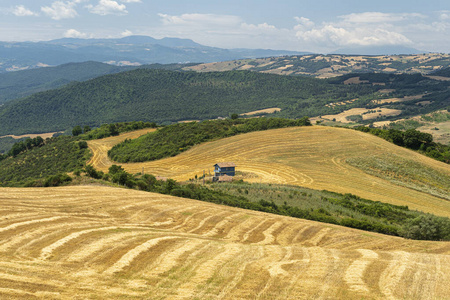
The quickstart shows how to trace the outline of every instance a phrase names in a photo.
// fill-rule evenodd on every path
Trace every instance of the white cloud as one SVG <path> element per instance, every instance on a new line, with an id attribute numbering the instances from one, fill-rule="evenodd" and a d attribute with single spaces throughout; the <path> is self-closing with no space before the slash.
<path id="1" fill-rule="evenodd" d="M 264 32 L 276 30 L 276 27 L 272 25 L 270 25 L 266 23 L 258 24 L 259 25 L 243 23 L 242 22 L 241 27 L 242 29 L 247 30 L 256 31 L 260 31 Z"/>
<path id="2" fill-rule="evenodd" d="M 298 23 L 299 26 L 305 26 L 303 27 L 309 28 L 313 27 L 315 24 L 314 22 L 307 18 L 303 17 L 294 17 L 294 18 Z"/>
<path id="3" fill-rule="evenodd" d="M 46 6 L 42 7 L 41 8 L 42 13 L 43 12 L 50 17 L 55 20 L 58 20 L 71 18 L 75 18 L 78 14 L 75 8 L 77 4 L 81 2 L 83 0 L 77 0 L 70 2 L 56 1 L 52 3 L 51 7 Z"/>
<path id="4" fill-rule="evenodd" d="M 294 17 L 296 23 L 290 28 L 281 28 L 267 22 L 252 24 L 245 22 L 240 16 L 209 14 L 189 14 L 173 15 L 158 13 L 163 25 L 149 35 L 158 37 L 173 36 L 190 38 L 202 44 L 226 48 L 236 47 L 282 49 L 321 52 L 330 52 L 342 47 L 402 45 L 415 47 L 417 43 L 415 38 L 420 32 L 412 26 L 423 26 L 421 32 L 430 32 L 430 28 L 441 33 L 449 32 L 450 22 L 440 21 L 437 17 L 434 23 L 430 22 L 431 17 L 414 13 L 391 13 L 365 12 L 367 13 L 351 14 L 338 17 L 332 22 L 319 23 L 302 16 Z M 435 17 L 448 13 L 443 11 L 438 13 Z"/>
<path id="5" fill-rule="evenodd" d="M 423 15 L 418 13 L 392 13 L 370 12 L 365 12 L 363 13 L 354 13 L 347 15 L 339 16 L 344 22 L 355 23 L 388 23 L 406 21 L 412 19 L 422 19 L 427 17 Z"/>
<path id="6" fill-rule="evenodd" d="M 299 24 L 294 27 L 295 34 L 299 40 L 312 47 L 320 47 L 332 49 L 332 47 L 373 46 L 396 45 L 412 45 L 412 41 L 405 34 L 409 33 L 407 27 L 408 25 L 422 23 L 427 17 L 417 13 L 392 13 L 370 12 L 364 12 L 362 13 L 354 13 L 337 17 L 340 21 L 317 24 L 306 18 L 294 18 Z"/>
<path id="7" fill-rule="evenodd" d="M 133 31 L 132 33 L 130 30 L 126 30 L 122 32 L 121 35 L 121 36 L 125 37 L 133 35 Z"/>
<path id="8" fill-rule="evenodd" d="M 12 12 L 14 15 L 23 17 L 24 16 L 38 16 L 38 14 L 24 7 L 26 6 L 23 5 L 18 5 L 13 8 Z"/>
<path id="9" fill-rule="evenodd" d="M 101 15 L 103 16 L 113 14 L 119 15 L 123 15 L 128 13 L 124 4 L 120 4 L 116 1 L 110 0 L 99 0 L 99 2 L 96 6 L 90 5 L 85 6 L 88 8 L 91 13 Z"/>
<path id="10" fill-rule="evenodd" d="M 192 14 L 183 14 L 179 16 L 175 16 L 159 13 L 158 16 L 160 16 L 164 25 L 180 25 L 187 26 L 185 25 L 196 26 L 211 26 L 215 27 L 228 26 L 226 27 L 239 25 L 242 23 L 242 19 L 240 17 L 229 15 L 205 14 L 200 14 L 196 13 Z"/>
<path id="11" fill-rule="evenodd" d="M 64 37 L 67 38 L 86 38 L 89 36 L 85 33 L 83 33 L 78 31 L 74 29 L 69 29 L 64 33 Z"/>
<path id="12" fill-rule="evenodd" d="M 321 27 L 314 28 L 310 30 L 304 31 L 300 30 L 296 32 L 296 36 L 305 42 L 321 46 L 371 46 L 394 45 L 408 45 L 412 43 L 410 39 L 400 33 L 390 31 L 380 28 L 371 29 L 373 28 L 356 27 L 346 28 L 337 26 L 330 24 L 328 24 Z"/>
<path id="13" fill-rule="evenodd" d="M 442 20 L 450 20 L 450 11 L 440 11 L 442 12 L 438 12 L 440 13 L 439 18 Z"/>
<path id="14" fill-rule="evenodd" d="M 232 15 L 206 14 L 201 14 L 197 13 L 191 14 L 173 15 L 158 13 L 161 19 L 162 25 L 158 30 L 148 34 L 157 37 L 162 37 L 167 36 L 189 38 L 205 45 L 226 48 L 263 48 L 280 49 L 293 48 L 292 43 L 298 44 L 295 34 L 292 30 L 282 29 L 278 28 L 274 25 L 264 22 L 257 24 L 251 24 L 244 21 L 241 17 Z"/>

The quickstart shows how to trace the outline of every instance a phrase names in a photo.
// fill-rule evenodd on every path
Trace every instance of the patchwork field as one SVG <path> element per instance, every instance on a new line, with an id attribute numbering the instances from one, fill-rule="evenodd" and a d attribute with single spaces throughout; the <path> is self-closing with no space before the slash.
<path id="1" fill-rule="evenodd" d="M 450 166 L 419 154 L 413 151 L 399 147 L 377 137 L 357 131 L 339 128 L 314 126 L 280 129 L 249 133 L 199 145 L 177 156 L 152 162 L 121 164 L 129 173 L 143 172 L 179 180 L 187 180 L 202 175 L 204 170 L 207 174 L 212 171 L 214 163 L 231 161 L 236 163 L 238 171 L 243 173 L 244 179 L 250 182 L 259 182 L 297 185 L 320 190 L 326 190 L 342 193 L 351 193 L 364 198 L 399 205 L 407 205 L 409 208 L 444 216 L 450 216 L 450 201 L 413 189 L 397 185 L 385 179 L 367 174 L 361 170 L 346 163 L 346 160 L 352 158 L 378 156 L 386 154 L 408 161 L 413 161 L 446 177 L 450 176 Z M 107 151 L 111 145 L 126 137 L 125 135 L 96 141 L 90 141 L 89 145 L 94 153 L 92 162 L 95 167 L 106 172 L 113 163 L 107 158 Z"/>
<path id="2" fill-rule="evenodd" d="M 419 131 L 427 133 L 432 134 L 434 142 L 437 142 L 448 145 L 450 145 L 450 113 L 446 110 L 440 110 L 428 114 L 411 117 L 407 119 L 400 119 L 393 122 L 395 126 L 399 126 L 407 129 L 412 128 L 417 128 Z M 382 121 L 380 122 L 375 122 L 374 125 L 376 127 L 383 127 L 384 125 L 388 126 L 392 121 Z"/>
<path id="3" fill-rule="evenodd" d="M 265 109 L 249 112 L 241 114 L 243 116 L 249 116 L 261 114 L 271 114 L 276 112 L 280 112 L 282 110 L 279 108 L 269 108 Z"/>
<path id="4" fill-rule="evenodd" d="M 37 134 L 33 134 L 17 135 L 10 135 L 0 136 L 0 138 L 9 137 L 11 137 L 15 139 L 28 138 L 35 138 L 39 136 L 43 138 L 44 139 L 53 137 L 54 135 L 59 133 L 63 133 L 63 131 L 59 131 L 61 132 L 54 132 Z"/>
<path id="5" fill-rule="evenodd" d="M 418 128 L 421 132 L 429 133 L 433 135 L 434 142 L 435 141 L 443 144 L 450 145 L 450 121 L 447 121 L 447 122 L 427 124 Z"/>
<path id="6" fill-rule="evenodd" d="M 58 188 L 0 188 L 0 299 L 258 299 L 444 299 L 448 296 L 450 276 L 450 242 L 432 242 L 414 241 L 309 221 L 226 207 L 198 201 L 131 190 L 98 186 L 75 186 Z"/>
<path id="7" fill-rule="evenodd" d="M 259 72 L 283 75 L 306 75 L 318 78 L 328 78 L 358 72 L 378 72 L 393 73 L 397 74 L 402 73 L 416 73 L 429 74 L 432 72 L 449 66 L 450 58 L 449 54 L 430 53 L 425 54 L 409 55 L 372 56 L 356 55 L 340 55 L 336 54 L 324 55 L 317 54 L 309 55 L 283 56 L 277 57 L 250 59 L 245 59 L 223 62 L 201 64 L 184 68 L 186 70 L 190 70 L 200 72 L 207 72 L 237 70 L 247 70 Z M 447 77 L 430 76 L 430 78 L 438 80 L 449 80 Z M 358 83 L 359 79 L 356 77 L 348 83 Z"/>
<path id="8" fill-rule="evenodd" d="M 361 116 L 362 120 L 373 120 L 379 118 L 379 117 L 396 116 L 400 115 L 402 112 L 401 110 L 385 108 L 380 107 L 375 109 L 357 108 L 353 108 L 345 111 L 338 114 L 330 115 L 324 115 L 317 119 L 320 120 L 334 120 L 338 122 L 347 123 L 351 123 L 352 121 L 348 119 L 348 117 L 357 115 Z"/>

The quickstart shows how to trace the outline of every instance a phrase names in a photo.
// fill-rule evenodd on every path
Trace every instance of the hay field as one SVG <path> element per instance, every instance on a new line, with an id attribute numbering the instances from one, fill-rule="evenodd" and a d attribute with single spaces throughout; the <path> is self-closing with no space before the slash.
<path id="1" fill-rule="evenodd" d="M 449 77 L 437 76 L 427 75 L 429 76 L 425 76 L 425 77 L 429 77 L 428 78 L 440 81 L 450 81 L 450 78 Z"/>
<path id="2" fill-rule="evenodd" d="M 309 221 L 226 207 L 198 201 L 124 189 L 99 186 L 74 186 L 57 188 L 0 188 L 0 298 L 5 299 L 293 299 L 443 299 L 448 297 L 450 276 L 450 242 L 413 241 Z"/>
<path id="3" fill-rule="evenodd" d="M 394 103 L 403 102 L 414 100 L 422 99 L 425 94 L 420 94 L 422 95 L 406 96 L 402 98 L 393 98 L 377 100 L 372 100 L 372 103 L 381 105 L 382 104 Z"/>
<path id="4" fill-rule="evenodd" d="M 348 129 L 317 126 L 279 129 L 244 134 L 199 145 L 177 156 L 152 162 L 121 164 L 128 172 L 135 174 L 142 171 L 155 175 L 181 180 L 187 180 L 203 174 L 203 170 L 212 172 L 214 163 L 231 161 L 236 163 L 237 169 L 247 175 L 245 181 L 296 185 L 321 190 L 323 189 L 340 193 L 351 193 L 364 198 L 399 205 L 407 205 L 409 208 L 444 216 L 450 216 L 450 202 L 422 192 L 399 186 L 380 178 L 368 174 L 346 163 L 346 159 L 379 155 L 386 153 L 398 156 L 403 159 L 415 161 L 450 176 L 450 166 L 419 154 L 413 151 L 399 147 L 372 135 Z M 96 168 L 107 172 L 112 163 L 107 157 L 107 147 L 98 147 L 100 143 L 108 144 L 112 140 L 106 139 L 87 143 L 95 153 L 93 163 Z M 114 137 L 116 143 L 121 137 Z"/>
<path id="5" fill-rule="evenodd" d="M 364 120 L 371 120 L 376 119 L 379 117 L 392 116 L 396 116 L 401 114 L 401 110 L 379 107 L 374 109 L 358 108 L 352 108 L 337 114 L 331 115 L 325 115 L 321 116 L 321 119 L 331 120 L 335 119 L 335 121 L 345 123 L 353 123 L 346 118 L 355 115 L 361 115 Z"/>
<path id="6" fill-rule="evenodd" d="M 450 121 L 446 121 L 448 122 L 442 122 L 438 123 L 436 122 L 425 124 L 425 125 L 418 128 L 416 129 L 421 131 L 422 132 L 429 133 L 433 135 L 433 140 L 440 143 L 448 145 L 450 145 Z M 436 130 L 437 127 L 440 130 Z"/>
<path id="7" fill-rule="evenodd" d="M 249 112 L 241 114 L 239 115 L 244 116 L 249 116 L 261 114 L 265 113 L 266 114 L 271 114 L 276 112 L 280 112 L 281 110 L 281 108 L 266 108 L 268 109 L 263 109 Z"/>
<path id="8" fill-rule="evenodd" d="M 15 135 L 8 135 L 0 136 L 0 138 L 8 137 L 12 137 L 13 139 L 30 138 L 35 138 L 39 136 L 43 138 L 44 139 L 53 137 L 53 135 L 58 133 L 62 133 L 65 131 L 57 131 L 59 132 L 54 132 L 37 134 L 33 134 Z"/>
<path id="9" fill-rule="evenodd" d="M 99 169 L 108 171 L 108 168 L 112 165 L 107 155 L 108 150 L 112 148 L 115 145 L 127 139 L 134 139 L 151 132 L 157 131 L 153 128 L 145 128 L 140 130 L 119 134 L 121 135 L 102 139 L 88 141 L 89 148 L 92 150 L 93 155 L 89 163 L 94 165 L 95 167 Z"/>

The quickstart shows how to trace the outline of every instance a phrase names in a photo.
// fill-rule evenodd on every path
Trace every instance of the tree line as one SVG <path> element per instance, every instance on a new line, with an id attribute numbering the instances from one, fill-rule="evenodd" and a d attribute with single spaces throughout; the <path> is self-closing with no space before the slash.
<path id="1" fill-rule="evenodd" d="M 385 129 L 373 128 L 362 126 L 354 128 L 357 130 L 373 134 L 382 138 L 399 146 L 405 147 L 410 149 L 419 151 L 422 154 L 440 161 L 450 164 L 450 146 L 444 145 L 439 143 L 433 142 L 433 137 L 431 134 L 418 131 L 414 129 L 409 129 L 405 131 L 394 129 Z"/>

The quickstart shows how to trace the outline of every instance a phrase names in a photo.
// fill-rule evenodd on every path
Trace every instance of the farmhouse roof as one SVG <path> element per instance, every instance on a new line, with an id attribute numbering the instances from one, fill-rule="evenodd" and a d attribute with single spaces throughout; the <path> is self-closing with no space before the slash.
<path id="1" fill-rule="evenodd" d="M 221 168 L 236 167 L 236 165 L 232 162 L 221 162 L 223 163 L 219 163 L 215 164 L 217 165 Z"/>

